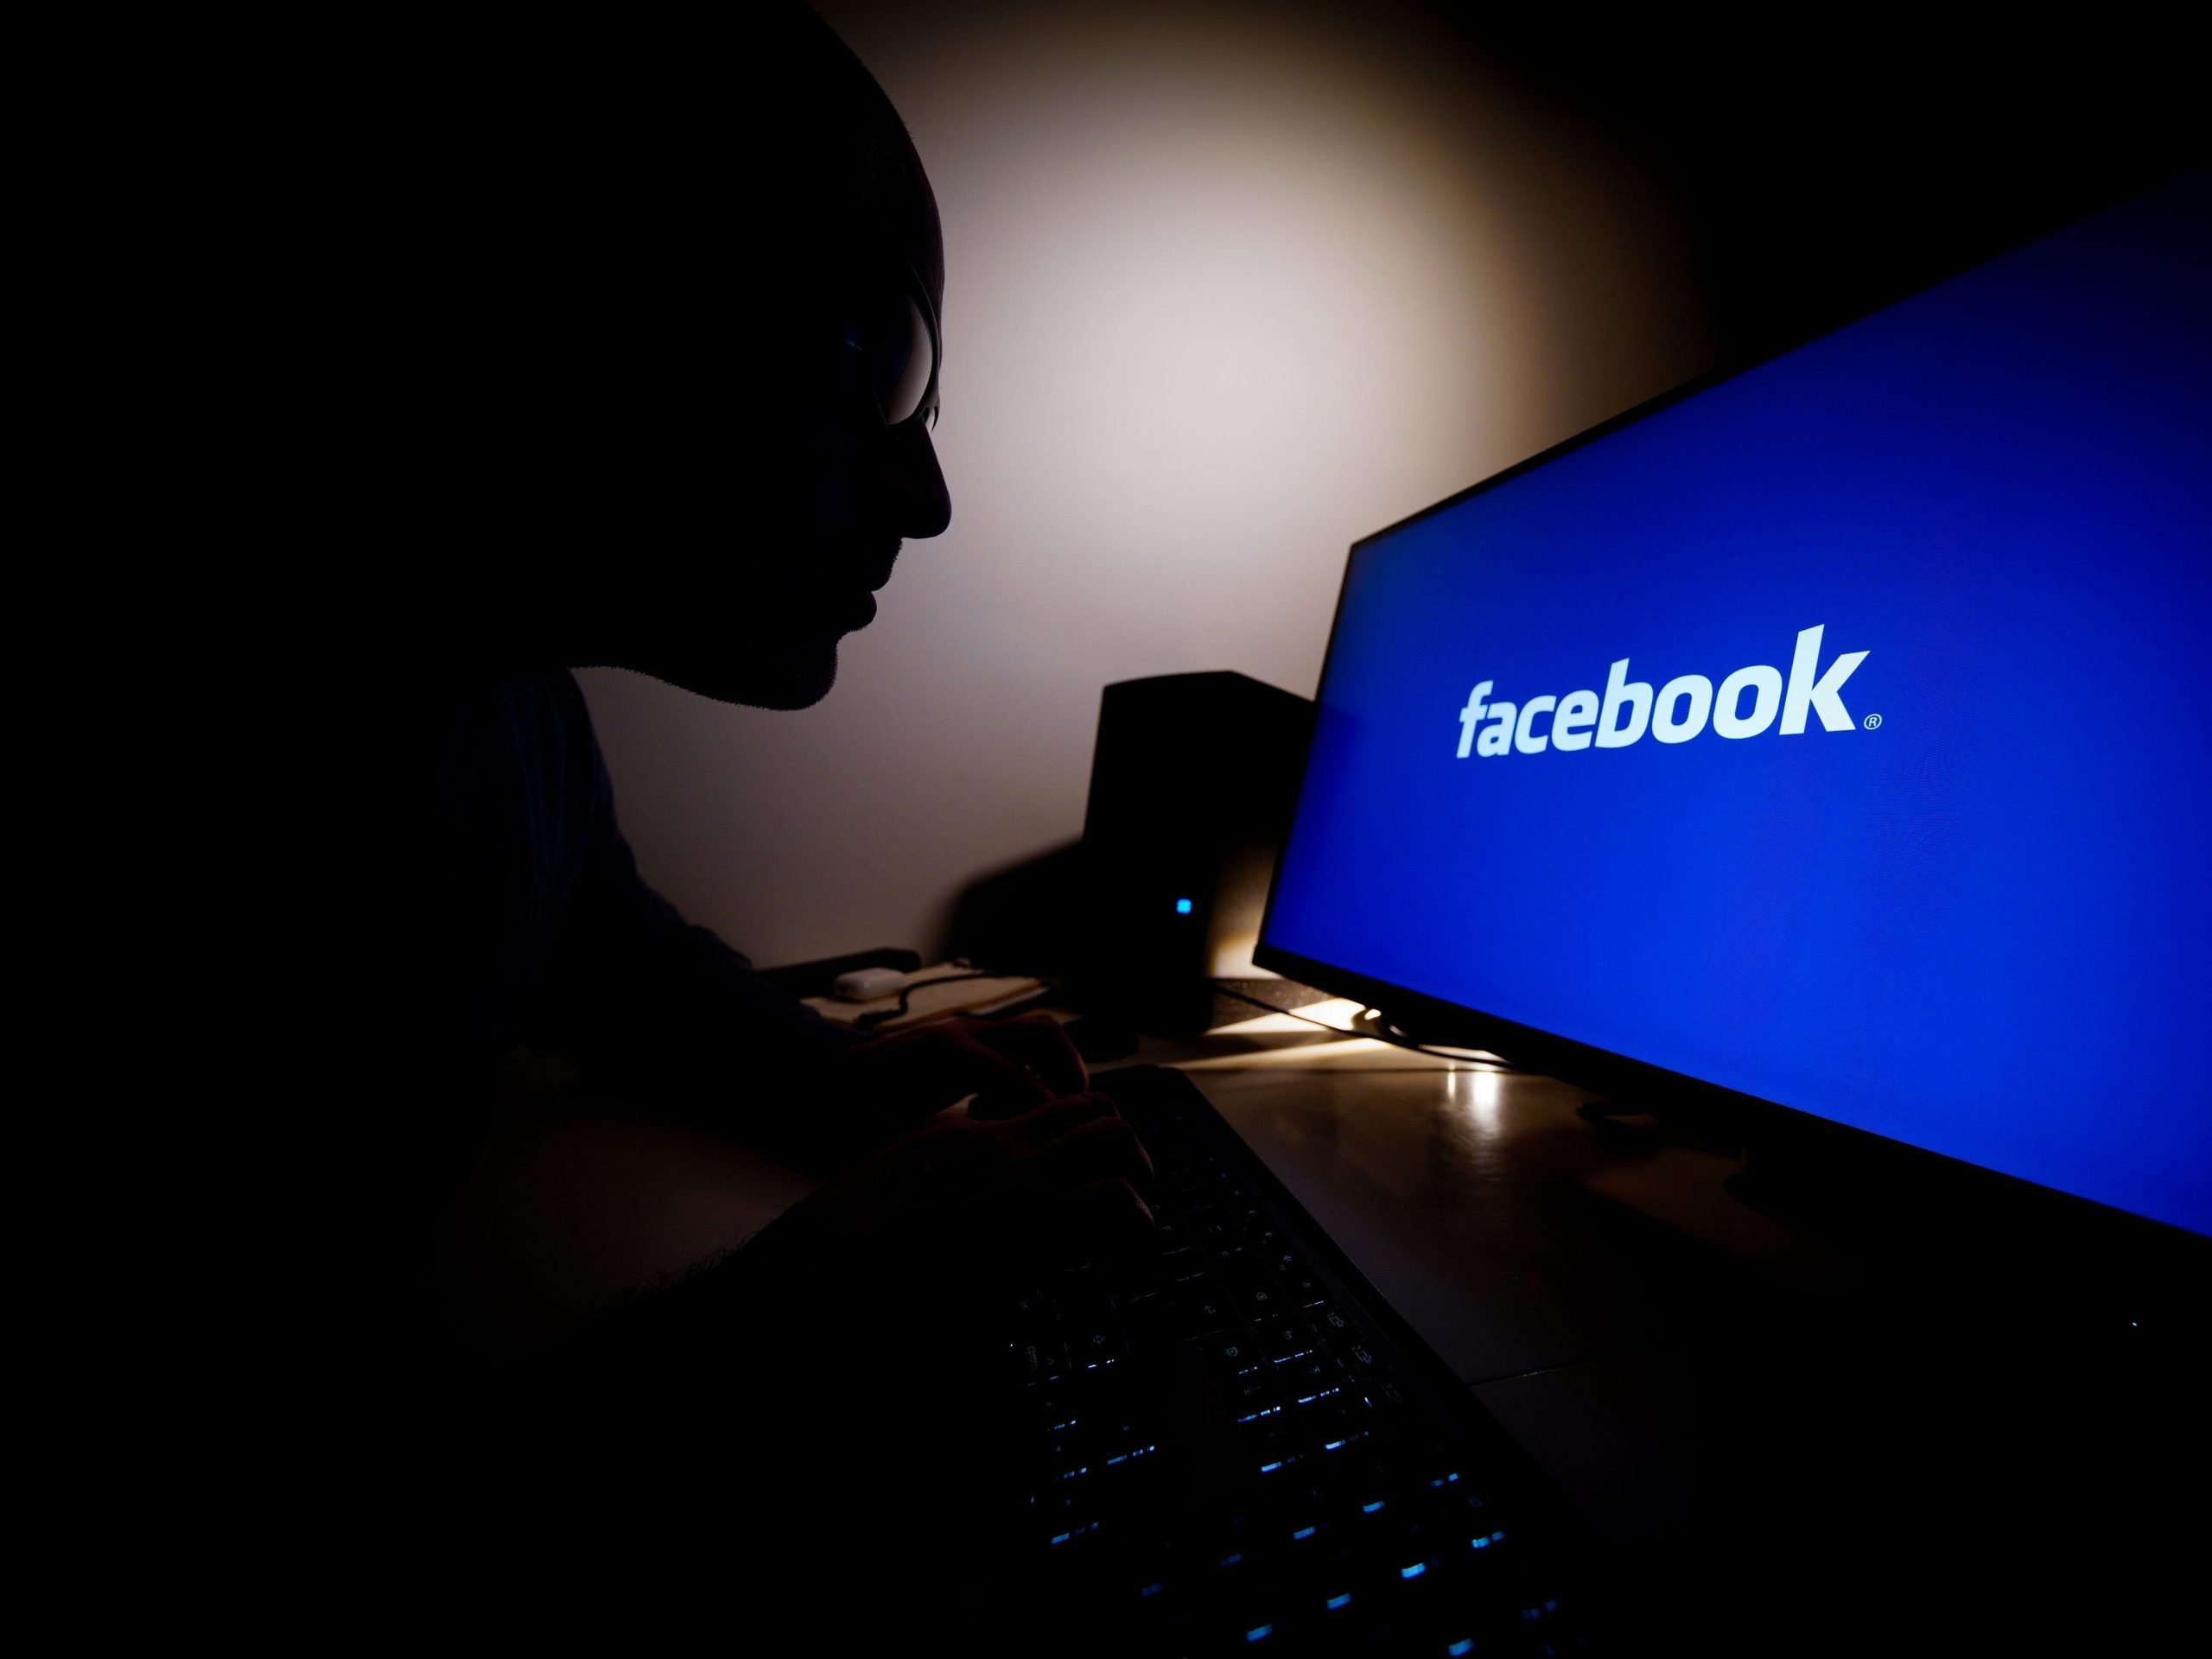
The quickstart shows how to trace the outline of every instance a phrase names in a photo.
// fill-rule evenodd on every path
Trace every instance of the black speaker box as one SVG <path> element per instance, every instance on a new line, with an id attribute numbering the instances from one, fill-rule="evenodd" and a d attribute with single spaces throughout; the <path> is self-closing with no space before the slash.
<path id="1" fill-rule="evenodd" d="M 1164 1035 L 1202 1031 L 1211 1020 L 1213 978 L 1248 976 L 1278 850 L 1295 801 L 1313 715 L 1311 702 L 1232 671 L 1154 677 L 1111 684 L 1103 691 L 1084 841 L 1087 948 L 1080 984 L 1090 1008 Z"/>

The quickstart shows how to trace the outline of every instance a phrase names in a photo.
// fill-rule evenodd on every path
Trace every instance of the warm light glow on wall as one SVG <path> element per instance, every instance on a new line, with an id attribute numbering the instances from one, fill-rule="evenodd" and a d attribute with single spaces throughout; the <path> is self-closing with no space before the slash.
<path id="1" fill-rule="evenodd" d="M 1100 687 L 1135 675 L 1231 667 L 1305 695 L 1313 692 L 1348 543 L 1701 368 L 1704 340 L 1669 223 L 1622 158 L 1487 67 L 1412 7 L 1151 6 L 905 5 L 830 1 L 819 8 L 876 73 L 906 117 L 938 190 L 947 242 L 946 357 L 938 442 L 955 505 L 948 535 L 907 549 L 872 629 L 846 642 L 840 686 L 822 708 L 795 717 L 719 709 L 624 675 L 586 678 L 644 868 L 684 907 L 766 961 L 889 943 L 929 948 L 964 882 L 1079 836 Z"/>

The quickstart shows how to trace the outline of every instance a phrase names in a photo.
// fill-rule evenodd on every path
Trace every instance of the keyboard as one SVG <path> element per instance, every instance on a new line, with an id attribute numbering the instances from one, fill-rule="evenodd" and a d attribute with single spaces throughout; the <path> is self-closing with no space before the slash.
<path id="1" fill-rule="evenodd" d="M 1560 1501 L 1520 1451 L 1179 1071 L 1135 1066 L 1096 1076 L 1143 1141 L 1157 1168 L 1156 1234 L 1131 1255 L 1058 1268 L 1022 1290 L 1009 1310 L 1008 1382 L 1027 1443 L 1020 1471 L 1026 1577 L 1101 1650 L 1165 1654 L 1565 1655 L 1596 1651 L 1579 1567 L 1588 1557 Z"/>

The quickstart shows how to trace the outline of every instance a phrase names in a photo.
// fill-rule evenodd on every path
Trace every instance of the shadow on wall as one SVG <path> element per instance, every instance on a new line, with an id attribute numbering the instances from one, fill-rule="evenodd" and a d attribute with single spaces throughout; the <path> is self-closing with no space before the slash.
<path id="1" fill-rule="evenodd" d="M 967 958 L 981 967 L 1065 981 L 1077 971 L 1083 939 L 1071 919 L 1082 914 L 1084 845 L 1077 841 L 982 877 L 963 888 L 954 899 L 945 935 L 944 956 Z"/>

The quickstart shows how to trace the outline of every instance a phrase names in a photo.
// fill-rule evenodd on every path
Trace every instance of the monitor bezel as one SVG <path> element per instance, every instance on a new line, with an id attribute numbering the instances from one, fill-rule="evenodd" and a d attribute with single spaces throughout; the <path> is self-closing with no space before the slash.
<path id="1" fill-rule="evenodd" d="M 2187 1263 L 2192 1275 L 2205 1264 L 2212 1236 L 1605 1049 L 1301 955 L 1268 942 L 1282 875 L 1296 834 L 1296 808 L 1282 835 L 1254 954 L 1255 965 L 1310 986 L 1357 999 L 1433 1044 L 1484 1049 L 1521 1066 L 1693 1124 L 1802 1170 L 1830 1166 L 1865 1175 L 1891 1192 L 1935 1193 L 1973 1223 L 2102 1262 Z M 1324 707 L 1352 570 L 1364 550 L 1425 520 L 1669 409 L 1910 302 L 2126 203 L 2119 200 L 2080 215 L 1927 285 L 1753 360 L 1723 367 L 1685 382 L 1355 541 L 1347 550 L 1314 702 Z M 2187 170 L 2125 200 L 2140 200 L 2190 175 Z M 1301 802 L 1313 757 L 1310 739 L 1298 790 Z"/>

